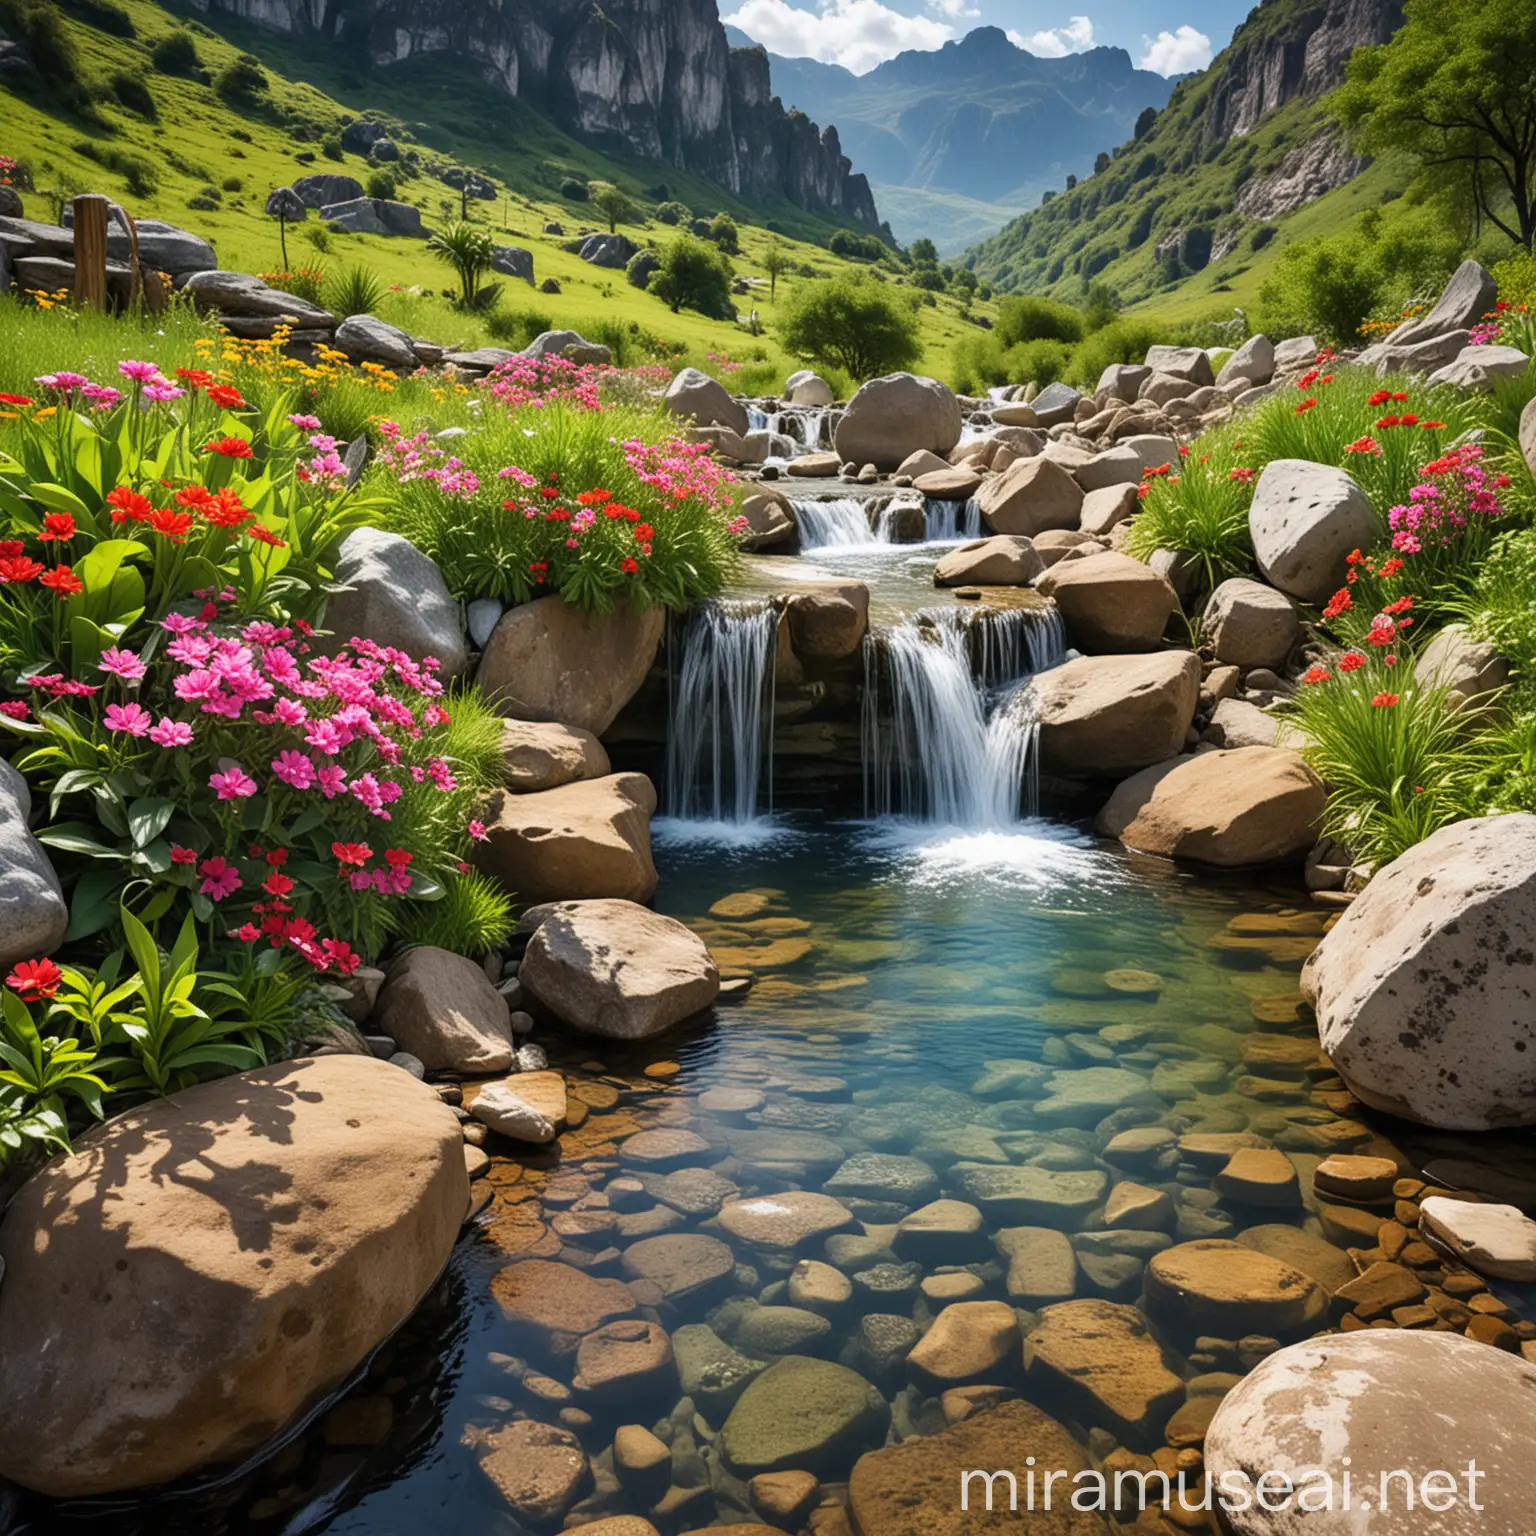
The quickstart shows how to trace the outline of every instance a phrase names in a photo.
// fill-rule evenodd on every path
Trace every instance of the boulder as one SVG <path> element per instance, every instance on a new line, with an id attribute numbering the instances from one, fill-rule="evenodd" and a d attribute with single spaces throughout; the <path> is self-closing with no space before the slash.
<path id="1" fill-rule="evenodd" d="M 1206 1335 L 1234 1339 L 1253 1334 L 1283 1338 L 1319 1325 L 1327 1310 L 1327 1294 L 1309 1275 L 1270 1255 L 1225 1239 L 1204 1239 L 1177 1245 L 1152 1256 L 1146 1271 L 1146 1295 L 1149 1311 L 1186 1336 Z"/>
<path id="2" fill-rule="evenodd" d="M 1105 656 L 1074 659 L 1037 677 L 1033 682 L 1042 764 L 1048 771 L 1104 777 L 1121 774 L 1167 760 L 1182 749 L 1198 700 L 1200 669 L 1198 659 L 1191 652 L 1166 652 L 1136 657 Z"/>
<path id="3" fill-rule="evenodd" d="M 342 1385 L 411 1313 L 447 1264 L 467 1206 L 469 1189 L 458 1122 L 434 1092 L 399 1070 L 369 1057 L 337 1054 L 242 1072 L 131 1108 L 79 1139 L 74 1153 L 54 1159 L 21 1188 L 0 1225 L 0 1343 L 8 1386 L 0 1405 L 0 1474 L 52 1498 L 84 1497 L 136 1489 L 241 1462 Z"/>
<path id="4" fill-rule="evenodd" d="M 1141 387 L 1151 376 L 1153 370 L 1143 365 L 1118 363 L 1107 366 L 1101 374 L 1095 388 L 1095 395 L 1107 395 L 1117 400 L 1129 403 L 1138 400 Z"/>
<path id="5" fill-rule="evenodd" d="M 750 426 L 748 411 L 723 385 L 698 369 L 689 367 L 681 370 L 672 380 L 663 397 L 664 407 L 673 414 L 691 420 L 701 426 L 716 424 L 729 428 L 740 436 L 746 434 Z"/>
<path id="6" fill-rule="evenodd" d="M 508 719 L 502 721 L 500 741 L 504 782 L 514 793 L 527 793 L 556 788 L 574 781 L 602 778 L 612 773 L 607 751 L 592 733 L 551 722 L 536 722 Z"/>
<path id="7" fill-rule="evenodd" d="M 499 1270 L 491 1279 L 491 1292 L 510 1328 L 514 1345 L 543 1364 L 567 1368 L 577 1353 L 582 1338 L 610 1322 L 632 1316 L 637 1308 L 635 1298 L 623 1281 L 593 1276 L 571 1265 L 538 1259 L 524 1259 Z"/>
<path id="8" fill-rule="evenodd" d="M 1275 345 L 1275 372 L 1301 371 L 1311 366 L 1318 356 L 1320 345 L 1316 337 L 1311 334 L 1287 339 Z"/>
<path id="9" fill-rule="evenodd" d="M 1187 381 L 1197 387 L 1211 386 L 1216 382 L 1209 355 L 1203 348 L 1156 345 L 1148 349 L 1144 362 L 1155 374 L 1160 373 Z"/>
<path id="10" fill-rule="evenodd" d="M 1245 341 L 1224 363 L 1215 381 L 1219 388 L 1238 382 L 1248 387 L 1258 387 L 1266 384 L 1273 378 L 1275 370 L 1275 347 L 1268 337 L 1262 334 L 1256 334 Z"/>
<path id="11" fill-rule="evenodd" d="M 1492 644 L 1474 639 L 1464 624 L 1448 624 L 1438 631 L 1414 660 L 1413 680 L 1422 687 L 1445 687 L 1455 705 L 1465 705 L 1503 687 L 1508 680 L 1509 665 Z"/>
<path id="12" fill-rule="evenodd" d="M 344 125 L 341 131 L 341 144 L 345 151 L 366 157 L 374 143 L 389 137 L 389 128 L 383 122 L 366 118 L 358 118 Z"/>
<path id="13" fill-rule="evenodd" d="M 422 223 L 420 210 L 412 205 L 384 199 L 362 197 L 325 205 L 320 211 L 322 220 L 350 232 L 427 239 L 428 232 Z"/>
<path id="14" fill-rule="evenodd" d="M 1087 553 L 1092 553 L 1103 547 L 1092 535 L 1077 529 L 1053 529 L 1034 536 L 1031 540 L 1047 569 L 1068 556 L 1078 557 L 1075 552 L 1080 549 Z"/>
<path id="15" fill-rule="evenodd" d="M 1521 415 L 1518 433 L 1519 446 L 1526 465 L 1536 477 L 1536 398 L 1526 403 Z"/>
<path id="16" fill-rule="evenodd" d="M 504 715 L 527 720 L 553 721 L 601 735 L 640 687 L 656 655 L 663 628 L 663 610 L 656 608 L 640 612 L 623 605 L 607 615 L 598 615 L 553 595 L 511 608 L 495 626 L 475 679 L 486 699 Z"/>
<path id="17" fill-rule="evenodd" d="M 1218 661 L 1247 669 L 1259 667 L 1281 670 L 1299 636 L 1299 617 L 1293 604 L 1284 594 L 1263 583 L 1246 578 L 1232 578 L 1222 582 L 1211 595 L 1203 615 L 1202 633 Z"/>
<path id="18" fill-rule="evenodd" d="M 721 1207 L 717 1218 L 722 1229 L 731 1236 L 751 1248 L 792 1252 L 803 1245 L 853 1225 L 854 1219 L 849 1208 L 833 1195 L 799 1191 L 788 1191 L 754 1198 L 728 1201 Z"/>
<path id="19" fill-rule="evenodd" d="M 941 556 L 934 570 L 934 583 L 939 586 L 980 585 L 1027 585 L 1046 570 L 1030 539 L 1020 536 L 998 535 L 960 545 Z"/>
<path id="20" fill-rule="evenodd" d="M 701 940 L 682 924 L 626 900 L 565 902 L 540 923 L 529 943 L 518 977 L 531 996 L 565 1022 L 586 1033 L 627 1040 L 649 1038 L 710 1007 L 719 992 L 719 971 Z"/>
<path id="21" fill-rule="evenodd" d="M 451 597 L 438 566 L 404 537 L 367 526 L 354 531 L 342 542 L 336 565 L 337 590 L 329 598 L 324 621 L 341 645 L 355 636 L 401 650 L 419 662 L 433 656 L 440 664 L 437 676 L 445 682 L 463 672 L 469 660 L 458 605 Z"/>
<path id="22" fill-rule="evenodd" d="M 1140 561 L 1114 551 L 1105 551 L 1054 564 L 1036 583 L 1038 591 L 1054 599 L 1065 620 L 1069 641 L 1084 652 L 1119 653 L 1153 650 L 1158 646 L 1169 618 L 1180 609 L 1177 597 L 1169 582 Z"/>
<path id="23" fill-rule="evenodd" d="M 1199 386 L 1182 377 L 1162 372 L 1154 372 L 1142 385 L 1138 399 L 1159 406 L 1165 406 L 1194 394 Z"/>
<path id="24" fill-rule="evenodd" d="M 772 1365 L 748 1385 L 725 1422 L 717 1445 L 726 1462 L 740 1477 L 791 1469 L 818 1475 L 838 1475 L 852 1457 L 884 1442 L 891 1414 L 879 1392 L 854 1371 L 833 1362 L 791 1355 Z"/>
<path id="25" fill-rule="evenodd" d="M 897 468 L 896 475 L 910 477 L 915 483 L 919 477 L 929 474 L 949 472 L 953 467 L 948 460 L 926 449 L 918 449 L 906 457 Z"/>
<path id="26" fill-rule="evenodd" d="M 269 194 L 264 207 L 264 211 L 268 217 L 280 217 L 287 222 L 301 222 L 308 217 L 310 206 L 290 187 L 278 187 Z"/>
<path id="27" fill-rule="evenodd" d="M 487 837 L 474 846 L 475 866 L 527 903 L 608 898 L 644 902 L 654 894 L 658 880 L 651 853 L 650 818 L 656 807 L 655 788 L 644 774 L 626 773 L 567 783 L 552 789 L 528 793 L 495 792 L 482 812 Z"/>
<path id="28" fill-rule="evenodd" d="M 1079 527 L 1084 534 L 1102 537 L 1133 516 L 1139 505 L 1136 483 L 1123 483 L 1090 491 L 1085 496 L 1080 510 Z"/>
<path id="29" fill-rule="evenodd" d="M 798 535 L 798 526 L 789 499 L 773 487 L 760 483 L 742 497 L 737 511 L 748 520 L 748 532 L 741 542 L 742 549 L 747 552 L 776 549 L 793 543 Z"/>
<path id="30" fill-rule="evenodd" d="M 1216 1486 L 1245 1492 L 1249 1507 L 1238 1513 L 1234 1499 L 1225 1518 L 1236 1536 L 1299 1536 L 1312 1532 L 1373 1530 L 1467 1536 L 1529 1528 L 1529 1488 L 1524 1461 L 1536 1427 L 1536 1366 L 1518 1356 L 1449 1332 L 1387 1328 L 1317 1337 L 1271 1354 L 1221 1399 L 1204 1438 L 1205 1465 Z M 1342 1467 L 1345 1456 L 1354 1496 L 1351 1513 L 1342 1513 Z M 1294 1502 L 1279 1493 L 1288 1477 L 1301 1492 Z M 1266 1473 L 1269 1507 L 1252 1495 Z M 1336 1513 L 1324 1513 L 1323 1491 L 1331 1485 Z M 1391 1510 L 1377 1510 L 1384 1478 Z M 1476 1483 L 1467 1470 L 1475 1461 Z"/>
<path id="31" fill-rule="evenodd" d="M 982 483 L 981 473 L 967 466 L 951 467 L 946 465 L 943 469 L 915 476 L 914 486 L 924 497 L 940 501 L 965 502 L 977 491 Z"/>
<path id="32" fill-rule="evenodd" d="M 834 403 L 835 396 L 830 385 L 821 376 L 810 370 L 798 370 L 787 378 L 785 388 L 785 395 L 790 404 L 816 408 L 826 408 Z"/>
<path id="33" fill-rule="evenodd" d="M 1453 361 L 1430 374 L 1429 381 L 1432 385 L 1451 385 L 1467 390 L 1485 392 L 1491 388 L 1495 380 L 1522 378 L 1529 369 L 1530 357 L 1517 348 L 1497 345 L 1467 346 Z"/>
<path id="34" fill-rule="evenodd" d="M 69 913 L 57 875 L 45 850 L 30 831 L 31 795 L 23 775 L 8 762 L 0 758 L 0 966 L 9 969 L 16 961 L 47 957 L 62 943 L 69 924 Z"/>
<path id="35" fill-rule="evenodd" d="M 1344 582 L 1347 555 L 1355 548 L 1366 549 L 1379 537 L 1380 526 L 1370 500 L 1345 470 L 1295 459 L 1278 459 L 1266 465 L 1256 483 L 1249 514 L 1249 529 L 1259 570 L 1271 584 L 1298 601 L 1321 606 Z"/>
<path id="36" fill-rule="evenodd" d="M 1373 1107 L 1431 1127 L 1474 1130 L 1536 1125 L 1536 1026 L 1530 1006 L 1536 968 L 1536 815 L 1517 813 L 1461 821 L 1435 832 L 1380 870 L 1319 944 L 1302 971 L 1301 991 L 1317 1013 L 1320 1043 L 1356 1096 Z"/>
<path id="37" fill-rule="evenodd" d="M 446 367 L 459 374 L 482 376 L 507 363 L 520 354 L 508 349 L 488 346 L 469 350 L 452 350 L 445 352 L 441 360 Z"/>
<path id="38" fill-rule="evenodd" d="M 1138 453 L 1123 442 L 1093 456 L 1075 470 L 1075 477 L 1085 493 L 1101 492 L 1107 489 L 1129 488 L 1133 494 L 1142 477 L 1142 462 Z"/>
<path id="39" fill-rule="evenodd" d="M 593 1481 L 591 1465 L 578 1437 L 571 1430 L 530 1419 L 514 1421 L 474 1436 L 479 1469 L 498 1491 L 511 1517 L 523 1526 L 547 1527 L 558 1522 L 568 1509 L 590 1489 Z"/>
<path id="40" fill-rule="evenodd" d="M 227 316 L 262 318 L 290 321 L 299 328 L 328 330 L 335 325 L 335 317 L 317 306 L 286 292 L 271 288 L 259 278 L 247 274 L 217 270 L 195 272 L 184 283 L 183 290 L 191 295 L 200 307 Z"/>
<path id="41" fill-rule="evenodd" d="M 430 946 L 412 947 L 389 970 L 373 1017 L 376 1032 L 389 1036 L 400 1049 L 418 1058 L 428 1071 L 449 1071 L 464 1075 L 484 1075 L 504 1071 L 513 1063 L 513 1048 L 508 1003 L 496 990 L 479 964 L 461 955 Z"/>
<path id="42" fill-rule="evenodd" d="M 475 1120 L 511 1140 L 538 1145 L 552 1142 L 567 1120 L 568 1100 L 564 1079 L 558 1071 L 535 1070 L 481 1085 L 466 1107 Z"/>
<path id="43" fill-rule="evenodd" d="M 1023 402 L 1012 402 L 994 406 L 990 413 L 993 421 L 998 427 L 1035 428 L 1040 425 L 1039 418 L 1031 405 Z"/>
<path id="44" fill-rule="evenodd" d="M 1224 867 L 1301 861 L 1315 843 L 1327 796 L 1322 782 L 1297 753 L 1287 748 L 1256 746 L 1200 753 L 1173 764 L 1152 766 L 1122 783 L 1098 817 L 1097 830 L 1136 851 Z"/>
<path id="45" fill-rule="evenodd" d="M 298 178 L 293 184 L 292 190 L 306 207 L 318 210 L 330 206 L 364 198 L 364 188 L 359 181 L 348 175 L 337 173 L 321 173 Z"/>
<path id="46" fill-rule="evenodd" d="M 618 270 L 624 267 L 637 250 L 635 243 L 622 233 L 602 233 L 592 235 L 582 242 L 579 252 L 580 259 L 598 267 Z"/>
<path id="47" fill-rule="evenodd" d="M 834 433 L 834 448 L 843 461 L 858 465 L 873 464 L 879 471 L 892 471 L 915 449 L 924 448 L 944 456 L 959 441 L 962 425 L 961 409 L 952 391 L 935 379 L 898 372 L 871 380 L 859 388 L 840 417 Z"/>
<path id="48" fill-rule="evenodd" d="M 1202 739 L 1221 748 L 1272 747 L 1279 743 L 1280 723 L 1277 718 L 1250 702 L 1233 697 L 1218 701 Z"/>
<path id="49" fill-rule="evenodd" d="M 371 315 L 364 314 L 347 317 L 336 330 L 332 344 L 354 363 L 371 361 L 385 364 L 394 369 L 414 370 L 419 364 L 408 333 Z"/>
<path id="50" fill-rule="evenodd" d="M 1075 529 L 1078 525 L 1084 498 L 1082 490 L 1068 469 L 1042 456 L 1014 461 L 1006 470 L 984 482 L 976 498 L 983 521 L 994 533 L 1031 536 L 1050 529 Z"/>
<path id="51" fill-rule="evenodd" d="M 1402 323 L 1385 338 L 1387 346 L 1403 347 L 1437 338 L 1448 332 L 1468 329 L 1494 308 L 1497 297 L 1497 283 L 1493 276 L 1476 261 L 1468 258 L 1459 266 L 1434 306 L 1422 317 Z"/>
<path id="52" fill-rule="evenodd" d="M 491 269 L 501 274 L 521 279 L 532 285 L 535 281 L 534 260 L 532 252 L 523 247 L 499 245 L 494 248 L 491 259 Z"/>
<path id="53" fill-rule="evenodd" d="M 659 1325 L 633 1318 L 608 1323 L 584 1337 L 578 1347 L 577 1370 L 571 1386 L 582 1401 L 607 1409 L 622 1407 L 638 1399 L 649 1399 L 671 1388 L 675 1396 L 677 1374 L 674 1354 L 668 1335 Z"/>
<path id="54" fill-rule="evenodd" d="M 544 332 L 527 345 L 518 355 L 540 359 L 549 356 L 559 356 L 579 364 L 601 366 L 611 364 L 611 349 L 604 344 L 587 341 L 579 332 L 567 329 Z"/>
<path id="55" fill-rule="evenodd" d="M 955 1386 L 989 1382 L 1005 1383 L 1017 1377 L 1021 1338 L 1018 1320 L 1013 1308 L 1003 1301 L 957 1302 L 943 1308 L 906 1360 L 912 1379 L 933 1396 Z"/>
<path id="56" fill-rule="evenodd" d="M 1028 404 L 1034 418 L 1032 422 L 1013 421 L 999 422 L 1003 425 L 1030 426 L 1037 425 L 1045 429 L 1074 420 L 1078 406 L 1084 398 L 1079 391 L 1064 383 L 1057 382 L 1049 385 Z"/>
<path id="57" fill-rule="evenodd" d="M 797 655 L 809 659 L 835 660 L 854 655 L 859 649 L 868 630 L 869 590 L 862 582 L 823 583 L 807 590 L 798 591 L 787 601 L 786 610 L 792 644 Z"/>
<path id="58" fill-rule="evenodd" d="M 1536 1283 L 1536 1224 L 1518 1208 L 1510 1205 L 1477 1203 L 1433 1195 L 1421 1202 L 1420 1232 L 1429 1244 L 1487 1278 L 1522 1284 Z"/>

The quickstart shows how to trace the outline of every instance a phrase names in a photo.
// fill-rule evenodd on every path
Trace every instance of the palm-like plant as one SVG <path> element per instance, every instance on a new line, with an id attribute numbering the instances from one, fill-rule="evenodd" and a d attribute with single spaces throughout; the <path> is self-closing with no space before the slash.
<path id="1" fill-rule="evenodd" d="M 467 308 L 477 307 L 483 277 L 491 268 L 495 247 L 491 235 L 463 220 L 458 220 L 447 225 L 432 235 L 427 248 L 436 256 L 454 269 L 460 284 L 460 303 Z"/>

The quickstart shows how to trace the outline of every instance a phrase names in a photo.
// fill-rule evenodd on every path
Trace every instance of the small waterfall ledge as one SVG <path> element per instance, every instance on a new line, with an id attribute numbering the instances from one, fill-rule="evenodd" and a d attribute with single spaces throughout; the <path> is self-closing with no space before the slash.
<path id="1" fill-rule="evenodd" d="M 922 543 L 953 544 L 982 538 L 984 531 L 979 504 L 974 497 L 966 501 L 927 500 L 922 506 L 923 528 L 921 540 L 901 535 L 910 522 L 903 514 L 916 514 L 916 502 L 894 498 L 885 503 L 871 521 L 869 501 L 853 497 L 824 499 L 791 497 L 790 505 L 800 530 L 800 545 L 802 552 Z"/>

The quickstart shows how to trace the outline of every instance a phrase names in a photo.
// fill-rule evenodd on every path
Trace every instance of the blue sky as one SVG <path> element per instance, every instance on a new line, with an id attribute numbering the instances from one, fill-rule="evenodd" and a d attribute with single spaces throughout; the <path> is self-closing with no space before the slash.
<path id="1" fill-rule="evenodd" d="M 1141 65 L 1167 75 L 1202 68 L 1227 43 L 1254 0 L 1062 0 L 881 0 L 720 0 L 721 15 L 776 53 L 832 61 L 861 74 L 906 48 L 933 49 L 983 24 L 1001 27 L 1021 46 L 1037 54 L 1056 56 L 1098 45 L 1121 46 Z"/>

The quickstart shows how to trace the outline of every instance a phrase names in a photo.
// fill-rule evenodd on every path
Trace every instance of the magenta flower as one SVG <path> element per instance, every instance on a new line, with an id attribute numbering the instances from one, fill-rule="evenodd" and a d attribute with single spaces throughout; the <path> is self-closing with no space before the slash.
<path id="1" fill-rule="evenodd" d="M 273 759 L 270 766 L 275 776 L 292 787 L 301 790 L 308 790 L 315 782 L 315 768 L 310 759 L 302 753 L 291 749 L 281 751 L 277 758 Z"/>
<path id="2" fill-rule="evenodd" d="M 123 360 L 117 364 L 120 375 L 139 384 L 149 384 L 160 377 L 160 371 L 157 364 L 145 361 Z"/>
<path id="3" fill-rule="evenodd" d="M 316 784 L 327 800 L 332 799 L 341 794 L 346 787 L 346 778 L 344 768 L 335 764 L 326 764 L 316 768 Z"/>
<path id="4" fill-rule="evenodd" d="M 163 381 L 149 383 L 144 389 L 143 395 L 146 400 L 157 403 L 164 403 L 173 401 L 185 395 L 186 391 Z"/>
<path id="5" fill-rule="evenodd" d="M 231 936 L 243 943 L 254 943 L 260 936 L 260 930 L 253 924 L 248 921 L 239 928 L 231 931 Z"/>
<path id="6" fill-rule="evenodd" d="M 84 375 L 67 371 L 59 371 L 36 377 L 35 382 L 43 387 L 54 389 L 66 395 L 89 385 L 91 381 Z"/>
<path id="7" fill-rule="evenodd" d="M 318 432 L 321 428 L 321 421 L 317 416 L 306 414 L 292 414 L 287 418 L 290 424 L 299 429 L 308 432 Z"/>
<path id="8" fill-rule="evenodd" d="M 160 622 L 162 629 L 174 635 L 183 635 L 192 633 L 206 628 L 206 624 L 199 619 L 180 613 L 173 612 L 167 614 Z"/>
<path id="9" fill-rule="evenodd" d="M 137 739 L 148 734 L 153 722 L 153 715 L 136 701 L 122 705 L 112 704 L 107 706 L 105 713 L 105 725 L 109 731 L 126 733 Z"/>
<path id="10" fill-rule="evenodd" d="M 203 861 L 197 871 L 204 877 L 199 888 L 201 893 L 218 902 L 242 887 L 243 882 L 236 868 L 220 855 Z"/>
<path id="11" fill-rule="evenodd" d="M 473 819 L 468 822 L 468 832 L 473 841 L 488 841 L 489 837 L 485 823 L 477 819 Z"/>
<path id="12" fill-rule="evenodd" d="M 193 732 L 191 726 L 184 722 L 176 721 L 167 716 L 162 718 L 148 733 L 150 740 L 163 748 L 191 745 L 193 739 Z"/>
<path id="13" fill-rule="evenodd" d="M 258 790 L 257 782 L 237 764 L 231 764 L 225 772 L 210 775 L 209 786 L 217 792 L 218 799 L 225 800 L 250 797 L 256 794 Z"/>
<path id="14" fill-rule="evenodd" d="M 136 653 L 118 648 L 107 648 L 102 653 L 98 664 L 101 670 L 127 681 L 135 681 L 144 677 L 146 670 L 144 663 Z"/>

